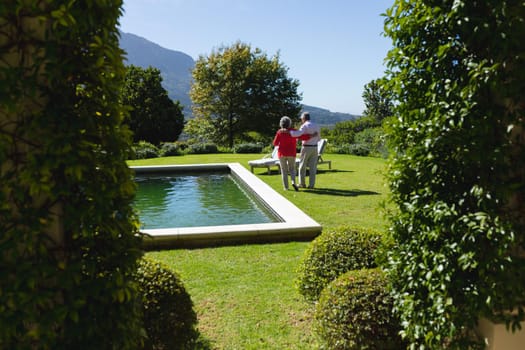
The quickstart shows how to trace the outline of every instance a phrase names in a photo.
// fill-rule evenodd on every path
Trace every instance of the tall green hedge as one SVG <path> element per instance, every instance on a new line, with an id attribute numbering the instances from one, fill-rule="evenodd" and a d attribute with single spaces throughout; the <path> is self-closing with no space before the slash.
<path id="1" fill-rule="evenodd" d="M 117 98 L 124 72 L 117 28 L 122 2 L 102 0 L 13 0 L 0 3 L 0 349 L 137 349 L 141 332 L 139 311 L 136 300 L 136 287 L 132 284 L 130 275 L 136 268 L 137 260 L 141 255 L 138 222 L 131 205 L 135 189 L 130 171 L 125 162 L 130 143 L 129 131 L 122 127 L 123 111 Z"/>
<path id="2" fill-rule="evenodd" d="M 397 0 L 386 13 L 385 32 L 392 39 L 393 48 L 388 55 L 388 87 L 397 99 L 396 114 L 390 132 L 393 154 L 387 174 L 395 210 L 391 217 L 391 231 L 396 242 L 387 269 L 392 280 L 396 307 L 405 326 L 404 334 L 416 349 L 464 349 L 482 347 L 472 333 L 481 317 L 509 322 L 512 330 L 524 317 L 525 295 L 525 264 L 523 250 L 525 246 L 525 138 L 524 134 L 525 96 L 525 52 L 523 41 L 525 30 L 525 5 L 523 1 Z"/>

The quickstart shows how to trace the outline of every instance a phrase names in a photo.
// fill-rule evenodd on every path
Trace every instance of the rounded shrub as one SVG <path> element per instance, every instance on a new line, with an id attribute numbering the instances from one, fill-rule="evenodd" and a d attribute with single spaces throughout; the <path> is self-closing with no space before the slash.
<path id="1" fill-rule="evenodd" d="M 134 158 L 132 159 L 138 159 L 157 158 L 159 155 L 159 149 L 154 145 L 153 144 L 146 141 L 138 141 L 140 142 L 134 144 L 132 148 L 133 150 L 133 154 Z"/>
<path id="2" fill-rule="evenodd" d="M 165 264 L 144 257 L 140 262 L 136 274 L 136 279 L 143 308 L 143 319 L 147 337 L 144 349 L 192 349 L 198 335 L 196 329 L 197 318 L 193 308 L 193 303 L 177 273 L 169 269 Z"/>
<path id="3" fill-rule="evenodd" d="M 314 239 L 305 252 L 298 269 L 298 275 L 296 283 L 300 293 L 309 301 L 316 301 L 325 286 L 340 275 L 350 270 L 375 267 L 375 254 L 382 241 L 382 234 L 368 229 L 358 228 L 354 228 L 347 226 L 341 226 L 325 232 Z"/>
<path id="4" fill-rule="evenodd" d="M 178 156 L 182 154 L 182 153 L 177 144 L 172 142 L 164 142 L 166 143 L 162 143 L 160 149 L 159 154 L 161 157 L 174 156 Z"/>
<path id="5" fill-rule="evenodd" d="M 234 147 L 234 153 L 261 153 L 263 148 L 262 144 L 248 143 L 242 143 L 244 144 L 239 144 Z"/>
<path id="6" fill-rule="evenodd" d="M 198 143 L 190 145 L 188 152 L 190 154 L 205 154 L 216 153 L 218 152 L 218 148 L 215 144 L 203 143 Z"/>
<path id="7" fill-rule="evenodd" d="M 386 276 L 379 268 L 348 271 L 327 285 L 321 294 L 314 315 L 314 330 L 319 337 L 321 348 L 329 349 L 366 350 L 392 350 L 403 349 L 407 346 L 398 334 L 401 329 L 399 321 L 393 312 L 393 301 L 387 288 L 388 284 Z"/>
<path id="8" fill-rule="evenodd" d="M 333 154 L 350 154 L 350 144 L 345 144 L 347 143 L 339 145 L 334 146 L 333 145 L 331 149 Z"/>
<path id="9" fill-rule="evenodd" d="M 353 155 L 362 156 L 366 156 L 370 155 L 371 152 L 370 145 L 361 143 L 354 143 L 356 144 L 351 144 L 349 147 L 349 153 Z"/>

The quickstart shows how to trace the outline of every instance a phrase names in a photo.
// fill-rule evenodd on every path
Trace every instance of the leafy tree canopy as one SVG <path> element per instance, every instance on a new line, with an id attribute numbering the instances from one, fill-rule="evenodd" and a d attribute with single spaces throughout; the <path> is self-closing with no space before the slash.
<path id="1" fill-rule="evenodd" d="M 194 81 L 190 93 L 193 104 L 193 112 L 196 118 L 189 123 L 187 132 L 202 138 L 206 138 L 221 145 L 233 146 L 235 138 L 242 138 L 246 133 L 254 131 L 269 137 L 273 136 L 281 117 L 285 115 L 296 117 L 301 109 L 300 101 L 301 97 L 297 92 L 298 81 L 287 77 L 287 69 L 280 61 L 278 55 L 270 58 L 259 49 L 252 50 L 251 46 L 238 42 L 229 47 L 222 47 L 206 57 L 202 56 L 198 59 L 192 73 Z"/>
<path id="2" fill-rule="evenodd" d="M 171 142 L 176 141 L 181 133 L 184 126 L 184 116 L 182 112 L 182 107 L 179 102 L 173 102 L 168 96 L 167 91 L 161 86 L 162 78 L 158 69 L 151 67 L 145 69 L 132 65 L 127 67 L 127 70 L 122 90 L 122 103 L 131 107 L 128 124 L 134 134 L 133 138 L 135 142 L 142 141 L 146 141 L 157 145 L 163 142 Z"/>

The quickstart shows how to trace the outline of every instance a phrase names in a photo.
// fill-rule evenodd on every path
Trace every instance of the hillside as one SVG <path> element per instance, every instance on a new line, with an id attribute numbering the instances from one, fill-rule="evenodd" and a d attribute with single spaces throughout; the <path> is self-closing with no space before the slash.
<path id="1" fill-rule="evenodd" d="M 163 80 L 162 84 L 167 91 L 170 98 L 175 101 L 178 100 L 184 107 L 183 111 L 186 118 L 191 118 L 191 101 L 189 95 L 191 84 L 191 71 L 196 63 L 191 56 L 179 51 L 164 48 L 159 45 L 139 36 L 129 33 L 121 32 L 120 46 L 126 53 L 126 64 L 138 66 L 144 68 L 151 66 L 159 69 Z M 310 112 L 313 120 L 323 126 L 330 127 L 338 122 L 357 118 L 360 116 L 344 113 L 334 112 L 314 106 L 303 105 L 303 109 Z"/>
<path id="2" fill-rule="evenodd" d="M 169 96 L 173 101 L 178 100 L 184 107 L 184 114 L 188 116 L 190 112 L 191 101 L 189 97 L 189 92 L 191 84 L 191 72 L 195 63 L 192 57 L 182 52 L 164 48 L 148 40 L 133 34 L 121 32 L 120 47 L 127 52 L 125 64 L 138 66 L 144 68 L 151 66 L 159 69 L 163 80 L 162 84 L 167 91 Z"/>
<path id="3" fill-rule="evenodd" d="M 359 115 L 355 115 L 346 113 L 336 112 L 332 112 L 326 109 L 321 108 L 307 105 L 303 105 L 303 111 L 309 111 L 313 120 L 323 127 L 331 128 L 338 122 L 349 120 L 354 120 L 361 117 Z"/>

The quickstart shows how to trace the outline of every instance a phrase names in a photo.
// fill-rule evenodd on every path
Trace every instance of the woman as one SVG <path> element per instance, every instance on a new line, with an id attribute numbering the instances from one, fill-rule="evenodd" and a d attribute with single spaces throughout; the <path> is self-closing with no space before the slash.
<path id="1" fill-rule="evenodd" d="M 311 135 L 305 134 L 297 137 L 293 137 L 290 132 L 292 130 L 296 131 L 291 127 L 292 121 L 289 117 L 283 116 L 280 120 L 280 129 L 277 131 L 273 141 L 273 145 L 278 148 L 278 156 L 280 164 L 283 185 L 285 190 L 288 190 L 288 175 L 290 175 L 292 185 L 295 191 L 298 191 L 298 187 L 296 183 L 296 174 L 295 170 L 296 156 L 296 150 L 297 138 L 304 140 L 308 140 Z"/>

